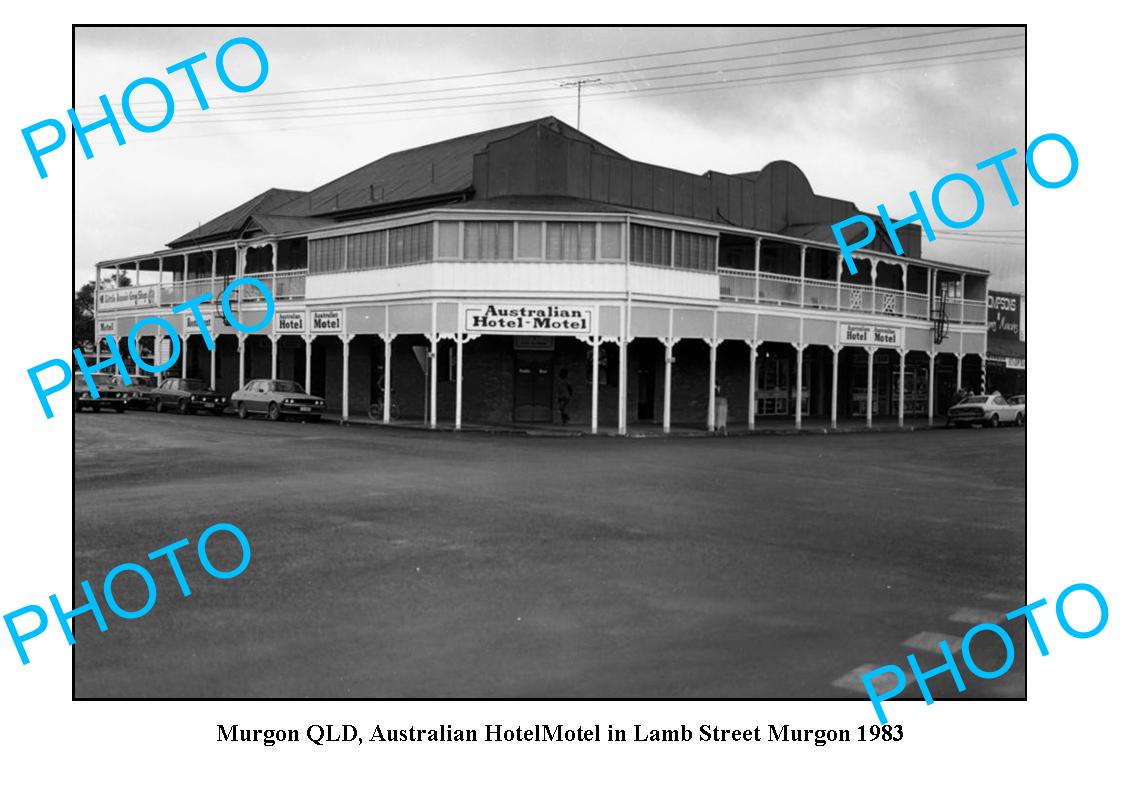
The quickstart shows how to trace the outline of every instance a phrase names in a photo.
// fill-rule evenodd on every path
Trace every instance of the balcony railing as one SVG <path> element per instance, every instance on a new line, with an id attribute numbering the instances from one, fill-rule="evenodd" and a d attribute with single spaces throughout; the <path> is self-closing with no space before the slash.
<path id="1" fill-rule="evenodd" d="M 723 300 L 797 307 L 926 320 L 930 318 L 928 295 L 894 289 L 823 280 L 760 272 L 719 269 L 720 296 Z M 948 300 L 946 305 L 949 321 L 955 323 L 986 323 L 985 301 Z"/>
<path id="2" fill-rule="evenodd" d="M 184 303 L 204 294 L 211 294 L 215 302 L 219 301 L 222 293 L 238 277 L 227 275 L 152 285 L 146 285 L 99 290 L 98 311 L 109 311 L 153 307 L 169 307 Z M 305 281 L 307 269 L 246 274 L 264 283 L 277 300 L 299 299 L 305 297 Z M 230 295 L 230 302 L 257 302 L 264 300 L 259 290 L 251 286 L 239 286 Z"/>

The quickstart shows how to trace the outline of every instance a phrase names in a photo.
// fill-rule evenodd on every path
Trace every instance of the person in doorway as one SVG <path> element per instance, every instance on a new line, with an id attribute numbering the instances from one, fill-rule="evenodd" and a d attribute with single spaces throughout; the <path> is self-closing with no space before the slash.
<path id="1" fill-rule="evenodd" d="M 562 425 L 567 424 L 569 420 L 568 407 L 572 399 L 573 393 L 573 387 L 568 380 L 568 370 L 563 368 L 559 372 L 559 380 L 555 389 L 555 396 L 560 415 Z"/>

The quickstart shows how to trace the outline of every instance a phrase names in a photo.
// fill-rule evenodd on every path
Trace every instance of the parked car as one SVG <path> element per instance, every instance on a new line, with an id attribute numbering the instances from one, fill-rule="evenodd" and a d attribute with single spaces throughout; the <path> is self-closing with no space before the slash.
<path id="1" fill-rule="evenodd" d="M 132 383 L 127 389 L 126 405 L 130 409 L 149 409 L 153 404 L 152 394 L 158 385 L 158 380 L 154 375 L 129 375 Z"/>
<path id="2" fill-rule="evenodd" d="M 74 401 L 75 412 L 81 411 L 82 407 L 88 407 L 94 412 L 99 412 L 102 408 L 111 409 L 118 413 L 124 412 L 126 407 L 127 389 L 119 377 L 111 374 L 93 373 L 90 377 L 93 381 L 97 389 L 99 398 L 94 399 L 85 378 L 75 378 Z"/>
<path id="3" fill-rule="evenodd" d="M 161 412 L 173 406 L 180 414 L 192 414 L 200 410 L 209 412 L 215 415 L 221 415 L 228 404 L 227 396 L 219 394 L 207 387 L 201 379 L 179 378 L 165 379 L 159 386 L 150 393 L 156 412 Z"/>
<path id="4" fill-rule="evenodd" d="M 978 424 L 986 424 L 996 428 L 1002 424 L 1010 424 L 1021 426 L 1025 420 L 1025 405 L 1009 403 L 1000 395 L 969 396 L 948 410 L 947 425 L 964 426 Z"/>
<path id="5" fill-rule="evenodd" d="M 326 403 L 322 397 L 309 395 L 298 382 L 283 380 L 259 379 L 249 382 L 231 395 L 231 405 L 244 420 L 251 414 L 262 413 L 272 420 L 281 420 L 288 416 L 297 416 L 319 421 Z"/>

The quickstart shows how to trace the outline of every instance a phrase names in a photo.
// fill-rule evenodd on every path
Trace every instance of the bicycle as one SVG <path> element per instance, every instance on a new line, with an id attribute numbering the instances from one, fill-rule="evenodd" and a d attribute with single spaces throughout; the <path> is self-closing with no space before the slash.
<path id="1" fill-rule="evenodd" d="M 381 393 L 378 398 L 369 405 L 368 415 L 370 419 L 377 421 L 382 421 L 384 414 L 384 402 Z M 389 416 L 390 420 L 396 420 L 399 418 L 400 410 L 398 403 L 394 397 L 394 391 L 391 391 L 391 400 L 389 410 Z"/>

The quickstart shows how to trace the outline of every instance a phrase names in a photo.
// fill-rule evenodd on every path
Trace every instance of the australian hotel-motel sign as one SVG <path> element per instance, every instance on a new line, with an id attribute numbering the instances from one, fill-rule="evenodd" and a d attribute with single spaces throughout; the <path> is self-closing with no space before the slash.
<path id="1" fill-rule="evenodd" d="M 550 304 L 546 305 L 510 304 L 490 303 L 463 307 L 463 332 L 475 333 L 527 335 L 587 335 L 592 333 L 593 308 L 588 306 Z"/>

